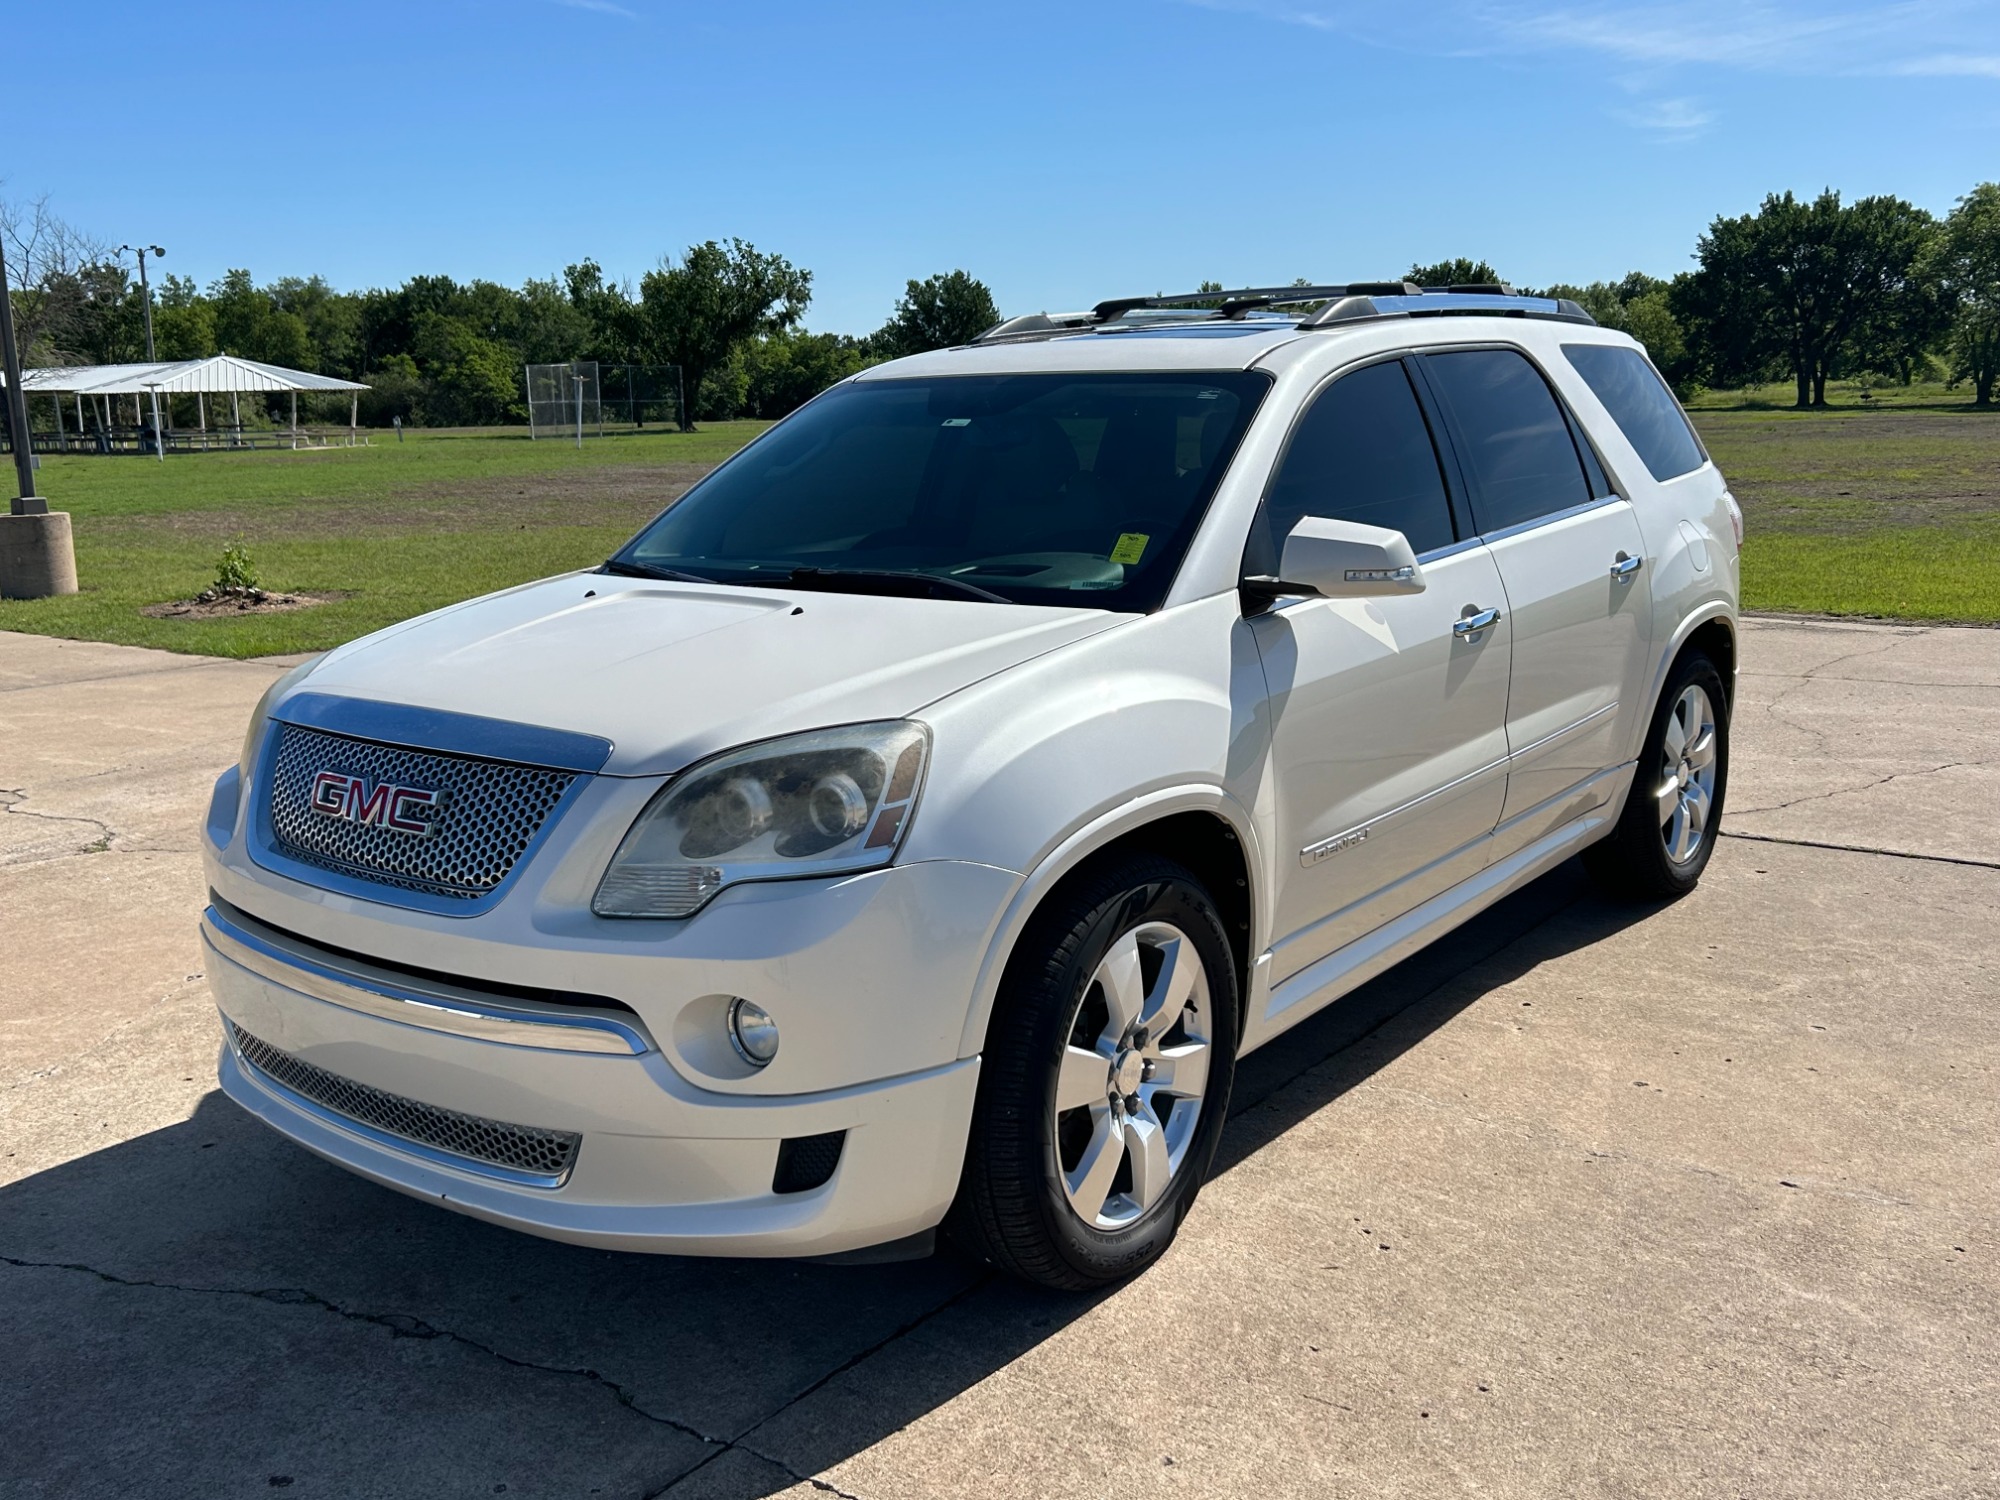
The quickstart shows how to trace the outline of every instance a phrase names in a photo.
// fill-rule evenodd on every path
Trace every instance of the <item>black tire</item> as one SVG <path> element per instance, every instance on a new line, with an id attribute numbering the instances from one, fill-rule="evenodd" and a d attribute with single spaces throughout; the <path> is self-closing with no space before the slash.
<path id="1" fill-rule="evenodd" d="M 1678 660 L 1664 685 L 1619 819 L 1612 834 L 1583 853 L 1587 870 L 1608 890 L 1625 897 L 1650 900 L 1678 898 L 1694 890 L 1712 854 L 1721 821 L 1727 788 L 1730 704 L 1721 674 L 1705 654 L 1691 651 Z M 1701 690 L 1713 712 L 1713 778 L 1707 808 L 1696 842 L 1678 859 L 1668 849 L 1673 824 L 1663 824 L 1658 795 L 1669 779 L 1686 780 L 1685 769 L 1676 777 L 1668 751 L 1669 735 L 1680 732 L 1676 711 L 1691 688 Z"/>
<path id="2" fill-rule="evenodd" d="M 1198 1193 L 1220 1137 L 1233 1077 L 1239 998 L 1235 964 L 1223 923 L 1207 890 L 1189 871 L 1163 857 L 1137 855 L 1112 858 L 1073 877 L 1035 915 L 1018 943 L 1003 979 L 984 1051 L 965 1170 L 946 1230 L 962 1249 L 1025 1281 L 1053 1290 L 1087 1290 L 1119 1281 L 1145 1268 L 1165 1251 Z M 1056 1116 L 1058 1075 L 1072 1041 L 1113 1029 L 1096 971 L 1120 939 L 1157 937 L 1167 927 L 1185 936 L 1201 963 L 1207 1014 L 1199 1017 L 1192 999 L 1152 1035 L 1159 1046 L 1177 1034 L 1186 1048 L 1194 1031 L 1177 1029 L 1176 1017 L 1198 1019 L 1207 1036 L 1207 1070 L 1182 1154 L 1163 1191 L 1130 1222 L 1106 1229 L 1083 1219 L 1064 1184 L 1064 1152 L 1074 1152 L 1077 1120 L 1090 1129 L 1099 1119 L 1172 1121 L 1181 1101 L 1156 1097 L 1165 1115 L 1133 1114 L 1117 1091 L 1118 1062 L 1108 1063 L 1111 1100 Z M 1159 953 L 1141 987 L 1165 992 Z M 1119 1167 L 1129 1194 L 1106 1203 L 1135 1204 L 1130 1161 Z"/>

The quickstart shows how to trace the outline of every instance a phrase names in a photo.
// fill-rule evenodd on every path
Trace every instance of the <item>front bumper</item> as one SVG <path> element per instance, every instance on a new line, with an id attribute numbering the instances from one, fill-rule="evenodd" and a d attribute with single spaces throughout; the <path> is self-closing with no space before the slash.
<path id="1" fill-rule="evenodd" d="M 213 908 L 203 922 L 209 982 L 226 1023 L 219 1082 L 232 1099 L 304 1147 L 373 1181 L 488 1221 L 559 1240 L 613 1249 L 694 1255 L 813 1256 L 845 1253 L 919 1235 L 939 1223 L 957 1187 L 979 1064 L 976 1056 L 850 1087 L 779 1096 L 716 1092 L 692 1083 L 665 1058 L 643 1017 L 627 1013 L 606 1032 L 604 1012 L 528 1003 L 510 1006 L 439 983 L 410 982 L 344 955 L 313 959 L 311 946 Z M 541 1180 L 380 1128 L 289 1087 L 269 1064 L 273 1053 L 412 1107 L 576 1137 L 573 1163 Z M 776 1191 L 781 1142 L 841 1134 L 838 1163 L 824 1183 L 801 1191 Z"/>

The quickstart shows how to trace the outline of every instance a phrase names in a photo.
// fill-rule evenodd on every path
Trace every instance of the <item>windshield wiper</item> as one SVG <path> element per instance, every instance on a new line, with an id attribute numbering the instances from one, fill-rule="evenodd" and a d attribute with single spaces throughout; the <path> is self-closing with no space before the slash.
<path id="1" fill-rule="evenodd" d="M 646 578 L 667 581 L 678 581 L 710 584 L 717 581 L 712 577 L 625 560 L 614 558 L 608 560 L 596 571 L 616 576 Z"/>
<path id="2" fill-rule="evenodd" d="M 1016 602 L 1000 594 L 957 578 L 912 571 L 851 569 L 823 569 L 816 567 L 799 567 L 791 570 L 788 581 L 792 586 L 819 587 L 835 592 L 871 592 L 869 588 L 847 588 L 846 583 L 900 585 L 900 592 L 910 597 L 937 597 L 940 591 L 955 597 L 1005 604 Z"/>

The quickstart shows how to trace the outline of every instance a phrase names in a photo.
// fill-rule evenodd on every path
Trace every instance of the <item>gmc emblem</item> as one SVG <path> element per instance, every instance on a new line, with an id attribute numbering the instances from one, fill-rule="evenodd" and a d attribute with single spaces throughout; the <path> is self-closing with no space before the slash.
<path id="1" fill-rule="evenodd" d="M 433 790 L 382 783 L 372 785 L 364 778 L 324 769 L 315 774 L 311 787 L 310 805 L 317 814 L 421 837 L 434 833 L 436 815 L 443 805 L 443 794 Z"/>

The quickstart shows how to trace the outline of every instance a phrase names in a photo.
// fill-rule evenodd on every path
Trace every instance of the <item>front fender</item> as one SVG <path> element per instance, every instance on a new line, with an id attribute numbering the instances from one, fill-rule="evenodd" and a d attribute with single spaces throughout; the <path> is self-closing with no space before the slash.
<path id="1" fill-rule="evenodd" d="M 1264 857 L 1249 810 L 1220 786 L 1196 784 L 1158 790 L 1104 814 L 1074 832 L 1028 873 L 999 921 L 978 972 L 960 1046 L 961 1059 L 981 1052 L 1006 965 L 1029 920 L 1052 889 L 1093 855 L 1151 824 L 1180 813 L 1206 813 L 1226 822 L 1243 845 L 1248 872 L 1252 932 L 1262 933 L 1267 883 L 1262 877 Z"/>

